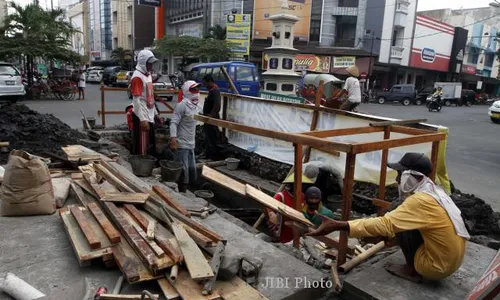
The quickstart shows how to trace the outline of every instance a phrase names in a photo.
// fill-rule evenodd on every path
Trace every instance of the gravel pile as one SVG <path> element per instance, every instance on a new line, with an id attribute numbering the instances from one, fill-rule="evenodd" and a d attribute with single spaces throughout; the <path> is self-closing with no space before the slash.
<path id="1" fill-rule="evenodd" d="M 30 109 L 24 105 L 4 105 L 0 107 L 0 141 L 7 141 L 10 143 L 9 150 L 16 149 L 24 150 L 33 154 L 40 154 L 45 151 L 56 153 L 60 153 L 60 147 L 73 144 L 77 144 L 79 139 L 87 137 L 82 133 L 75 130 L 57 118 L 50 114 L 41 114 Z M 9 151 L 0 152 L 0 164 L 4 164 L 7 162 Z"/>

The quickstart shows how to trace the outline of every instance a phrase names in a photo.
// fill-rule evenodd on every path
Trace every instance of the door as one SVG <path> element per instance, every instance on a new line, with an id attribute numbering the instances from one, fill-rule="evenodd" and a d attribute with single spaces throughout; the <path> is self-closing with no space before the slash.
<path id="1" fill-rule="evenodd" d="M 401 97 L 402 93 L 402 87 L 400 86 L 393 86 L 388 96 L 388 100 L 391 101 L 399 101 Z"/>
<path id="2" fill-rule="evenodd" d="M 258 96 L 258 86 L 259 84 L 256 77 L 254 72 L 255 68 L 251 66 L 239 65 L 235 66 L 236 75 L 236 79 L 235 83 L 236 87 L 241 94 L 251 96 Z"/>

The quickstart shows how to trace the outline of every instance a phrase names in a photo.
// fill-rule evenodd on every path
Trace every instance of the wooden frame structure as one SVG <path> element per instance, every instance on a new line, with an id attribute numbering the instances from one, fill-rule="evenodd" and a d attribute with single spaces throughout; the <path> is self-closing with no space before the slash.
<path id="1" fill-rule="evenodd" d="M 356 158 L 358 154 L 382 150 L 382 157 L 378 199 L 372 203 L 380 208 L 384 207 L 384 201 L 378 201 L 385 198 L 385 187 L 387 172 L 388 149 L 424 143 L 432 143 L 432 149 L 431 160 L 434 167 L 431 177 L 434 181 L 436 174 L 439 146 L 440 142 L 446 139 L 445 133 L 440 133 L 430 130 L 423 125 L 417 125 L 421 120 L 389 121 L 380 122 L 380 119 L 361 116 L 343 111 L 320 107 L 319 105 L 311 106 L 299 104 L 286 103 L 286 105 L 306 108 L 313 110 L 313 121 L 311 125 L 311 131 L 299 133 L 289 133 L 254 127 L 224 120 L 216 119 L 200 115 L 196 116 L 197 120 L 204 123 L 222 127 L 224 132 L 228 129 L 249 134 L 280 140 L 292 143 L 294 148 L 295 199 L 300 199 L 302 184 L 302 167 L 304 156 L 304 146 L 308 146 L 305 151 L 306 162 L 309 157 L 311 147 L 338 157 L 341 151 L 346 154 L 344 185 L 342 208 L 342 220 L 347 221 L 350 215 L 352 204 L 354 179 Z M 350 128 L 315 131 L 319 111 L 325 111 L 369 119 L 373 121 L 370 126 Z M 383 140 L 363 143 L 350 143 L 331 141 L 325 138 L 352 135 L 374 133 L 384 133 Z M 348 236 L 346 231 L 340 232 L 338 264 L 343 264 L 346 260 Z M 270 101 L 253 97 L 237 96 L 229 94 L 224 94 L 224 102 L 228 103 L 229 97 L 245 98 L 261 101 Z M 397 138 L 391 138 L 391 133 L 400 133 L 410 135 L 409 137 Z M 223 119 L 227 116 L 227 103 L 223 108 Z M 294 208 L 300 211 L 300 204 L 297 200 Z M 406 124 L 414 124 L 419 128 L 405 127 Z M 294 244 L 297 245 L 298 235 L 294 234 Z M 383 210 L 379 209 L 379 213 Z"/>

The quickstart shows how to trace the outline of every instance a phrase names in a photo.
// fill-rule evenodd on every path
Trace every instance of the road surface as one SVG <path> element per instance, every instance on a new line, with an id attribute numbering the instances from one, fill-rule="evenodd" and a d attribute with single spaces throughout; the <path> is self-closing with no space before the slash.
<path id="1" fill-rule="evenodd" d="M 489 203 L 496 211 L 500 211 L 500 190 L 498 186 L 500 182 L 500 125 L 491 123 L 487 114 L 488 106 L 458 107 L 444 107 L 440 113 L 434 112 L 430 113 L 424 106 L 412 106 L 406 107 L 394 104 L 362 104 L 357 110 L 387 117 L 405 119 L 426 118 L 430 124 L 442 125 L 450 128 L 447 156 L 447 164 L 450 177 L 457 188 L 465 192 L 477 195 Z M 82 123 L 79 109 L 83 109 L 88 117 L 98 117 L 97 112 L 100 108 L 100 95 L 99 86 L 88 84 L 86 91 L 86 101 L 29 101 L 25 102 L 29 107 L 43 113 L 51 113 L 74 128 L 82 128 Z M 125 92 L 106 92 L 106 109 L 124 111 L 126 106 L 131 102 Z M 125 115 L 107 115 L 107 126 L 125 123 Z M 100 119 L 96 122 L 100 125 Z"/>

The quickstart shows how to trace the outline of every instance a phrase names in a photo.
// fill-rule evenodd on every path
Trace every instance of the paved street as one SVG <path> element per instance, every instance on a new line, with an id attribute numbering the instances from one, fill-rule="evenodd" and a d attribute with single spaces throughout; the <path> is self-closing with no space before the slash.
<path id="1" fill-rule="evenodd" d="M 500 126 L 490 122 L 487 113 L 488 106 L 460 107 L 444 107 L 440 113 L 435 112 L 429 113 L 424 106 L 413 106 L 405 107 L 393 104 L 380 105 L 376 104 L 362 104 L 358 110 L 382 116 L 405 119 L 426 118 L 430 124 L 442 125 L 450 128 L 447 156 L 447 161 L 450 177 L 458 189 L 475 194 L 487 201 L 496 211 L 500 211 L 500 191 L 498 187 L 500 176 Z M 51 113 L 73 127 L 82 128 L 82 123 L 79 110 L 83 109 L 88 116 L 97 117 L 97 112 L 100 108 L 100 97 L 99 86 L 88 84 L 86 101 L 29 101 L 25 103 L 33 109 L 43 113 Z M 106 92 L 106 110 L 123 110 L 130 101 L 127 97 L 125 92 Z M 125 115 L 107 115 L 107 126 L 125 123 Z M 100 125 L 100 119 L 96 122 Z"/>

